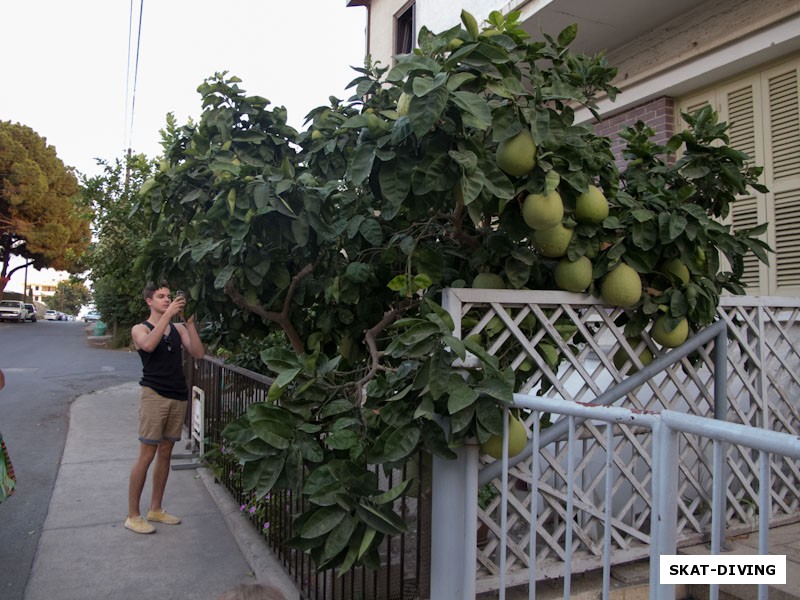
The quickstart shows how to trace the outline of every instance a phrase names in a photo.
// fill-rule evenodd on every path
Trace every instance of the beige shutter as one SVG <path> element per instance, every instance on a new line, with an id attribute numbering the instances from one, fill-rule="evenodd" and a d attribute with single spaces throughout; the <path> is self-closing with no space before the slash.
<path id="1" fill-rule="evenodd" d="M 765 143 L 768 172 L 768 185 L 772 202 L 770 219 L 774 233 L 773 249 L 776 253 L 770 258 L 775 267 L 771 270 L 771 284 L 777 294 L 786 295 L 796 295 L 800 290 L 800 100 L 798 71 L 800 66 L 800 60 L 794 60 L 761 73 L 764 100 L 766 109 L 765 119 L 767 132 Z"/>
<path id="2" fill-rule="evenodd" d="M 774 251 L 770 256 L 770 266 L 765 266 L 752 255 L 745 259 L 745 282 L 750 294 L 797 296 L 800 292 L 800 57 L 786 61 L 678 100 L 679 111 L 690 112 L 708 103 L 715 107 L 721 118 L 730 125 L 729 134 L 731 145 L 752 157 L 755 164 L 764 167 L 762 182 L 769 190 L 767 194 L 754 194 L 740 198 L 733 204 L 729 221 L 735 229 L 748 228 L 760 223 L 769 223 L 764 239 Z M 678 122 L 680 128 L 686 127 L 683 122 Z"/>
<path id="3" fill-rule="evenodd" d="M 731 146 L 749 155 L 752 163 L 763 164 L 763 153 L 757 141 L 761 135 L 761 125 L 758 110 L 759 84 L 757 76 L 742 79 L 723 86 L 682 99 L 678 104 L 680 112 L 691 113 L 709 104 L 718 112 L 719 119 L 729 124 L 728 135 Z M 766 220 L 765 202 L 755 195 L 741 196 L 731 206 L 731 211 L 726 221 L 734 230 L 750 228 Z M 745 256 L 742 282 L 748 294 L 763 294 L 767 291 L 768 271 L 753 254 Z M 686 123 L 681 120 L 677 125 L 685 129 Z M 730 267 L 723 261 L 722 268 L 726 269 Z"/>
<path id="4" fill-rule="evenodd" d="M 762 112 L 761 105 L 760 80 L 757 75 L 738 80 L 721 87 L 716 90 L 720 119 L 729 125 L 728 133 L 730 146 L 749 155 L 749 165 L 764 165 Z M 729 221 L 734 231 L 753 227 L 767 220 L 766 199 L 760 194 L 752 194 L 738 197 L 732 205 Z M 767 294 L 769 289 L 769 273 L 767 267 L 753 254 L 747 254 L 744 259 L 744 273 L 742 280 L 748 294 Z M 769 232 L 764 238 L 769 244 Z"/>

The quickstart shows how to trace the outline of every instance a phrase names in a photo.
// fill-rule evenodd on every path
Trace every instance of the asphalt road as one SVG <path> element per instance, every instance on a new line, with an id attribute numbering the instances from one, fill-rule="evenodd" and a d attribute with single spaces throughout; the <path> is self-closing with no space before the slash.
<path id="1" fill-rule="evenodd" d="M 0 393 L 0 427 L 15 469 L 18 487 L 14 495 L 0 506 L 0 598 L 7 600 L 22 599 L 49 504 L 65 443 L 70 404 L 78 396 L 139 379 L 142 364 L 135 352 L 94 348 L 86 343 L 85 324 L 81 322 L 39 320 L 35 323 L 0 323 L 0 368 L 5 372 L 6 386 Z"/>

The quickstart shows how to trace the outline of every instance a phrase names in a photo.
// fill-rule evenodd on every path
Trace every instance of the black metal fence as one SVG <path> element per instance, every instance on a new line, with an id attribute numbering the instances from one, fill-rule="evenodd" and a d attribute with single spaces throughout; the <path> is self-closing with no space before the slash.
<path id="1" fill-rule="evenodd" d="M 288 490 L 274 491 L 266 498 L 255 498 L 242 487 L 240 467 L 231 455 L 225 453 L 221 432 L 228 423 L 245 413 L 250 404 L 266 401 L 271 379 L 255 372 L 229 365 L 218 359 L 207 357 L 199 360 L 186 360 L 187 383 L 203 390 L 205 398 L 205 422 L 206 446 L 211 450 L 212 464 L 217 480 L 229 490 L 295 583 L 302 597 L 307 600 L 410 600 L 429 597 L 430 565 L 430 485 L 413 485 L 411 491 L 396 501 L 395 507 L 409 529 L 405 534 L 386 538 L 380 547 L 381 565 L 377 571 L 356 566 L 340 576 L 333 570 L 318 571 L 309 555 L 288 546 L 286 542 L 293 536 L 293 519 L 303 510 L 305 500 Z M 407 477 L 407 472 L 395 471 L 387 475 L 380 474 L 380 480 L 387 490 Z M 420 455 L 415 466 L 419 474 L 429 472 L 430 464 Z M 426 477 L 419 477 L 423 481 L 430 480 Z"/>

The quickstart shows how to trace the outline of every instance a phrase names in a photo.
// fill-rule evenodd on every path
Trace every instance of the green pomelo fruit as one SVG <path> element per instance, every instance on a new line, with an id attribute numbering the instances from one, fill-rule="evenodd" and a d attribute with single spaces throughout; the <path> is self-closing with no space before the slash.
<path id="1" fill-rule="evenodd" d="M 589 221 L 597 223 L 601 223 L 609 214 L 609 204 L 602 191 L 594 185 L 590 185 L 587 192 L 579 195 L 576 201 L 576 206 L 574 214 L 576 220 L 581 221 Z"/>
<path id="2" fill-rule="evenodd" d="M 505 289 L 505 284 L 501 276 L 493 273 L 483 272 L 475 276 L 472 283 L 472 288 L 487 289 Z"/>
<path id="3" fill-rule="evenodd" d="M 369 131 L 372 136 L 377 136 L 383 133 L 385 125 L 383 120 L 378 115 L 373 112 L 366 112 L 367 126 Z"/>
<path id="4" fill-rule="evenodd" d="M 566 227 L 561 223 L 551 228 L 534 231 L 533 238 L 535 247 L 539 253 L 548 258 L 559 258 L 565 255 L 568 247 L 573 235 L 574 230 Z"/>
<path id="5" fill-rule="evenodd" d="M 499 168 L 508 174 L 514 176 L 522 176 L 526 175 L 532 171 L 536 164 L 536 147 L 532 136 L 529 130 L 525 129 L 521 132 L 510 138 L 501 142 L 498 146 L 496 154 L 496 163 Z"/>
<path id="6" fill-rule="evenodd" d="M 690 272 L 687 266 L 677 257 L 666 262 L 662 266 L 662 272 L 666 274 L 670 274 L 678 278 L 683 284 L 687 284 L 690 279 Z"/>
<path id="7" fill-rule="evenodd" d="M 642 283 L 639 274 L 632 268 L 625 263 L 621 263 L 606 275 L 601 285 L 601 295 L 607 304 L 623 308 L 631 308 L 637 304 L 641 296 L 642 290 Z"/>
<path id="8" fill-rule="evenodd" d="M 523 451 L 527 443 L 527 431 L 523 423 L 513 415 L 509 415 L 508 442 L 508 454 L 509 458 L 513 457 Z M 481 452 L 490 456 L 496 459 L 502 459 L 502 436 L 498 435 L 492 435 L 488 440 L 481 445 Z"/>
<path id="9" fill-rule="evenodd" d="M 583 292 L 588 288 L 592 281 L 592 277 L 593 265 L 587 257 L 583 256 L 573 262 L 569 261 L 566 257 L 561 259 L 556 266 L 554 272 L 555 283 L 560 289 L 572 292 Z"/>
<path id="10" fill-rule="evenodd" d="M 562 199 L 558 192 L 554 191 L 547 195 L 537 194 L 531 194 L 527 196 L 523 204 L 522 211 L 522 215 L 525 222 L 529 227 L 535 230 L 546 229 L 552 228 L 561 222 L 564 214 L 564 209 Z"/>
<path id="11" fill-rule="evenodd" d="M 410 103 L 412 96 L 406 92 L 402 92 L 398 100 L 397 105 L 397 112 L 399 116 L 403 116 L 407 115 L 409 111 Z"/>
<path id="12" fill-rule="evenodd" d="M 650 332 L 652 339 L 663 347 L 672 348 L 678 347 L 686 341 L 689 333 L 689 325 L 686 318 L 681 319 L 678 323 L 675 328 L 669 331 L 666 328 L 666 314 L 655 320 Z"/>
<path id="13" fill-rule="evenodd" d="M 617 370 L 621 370 L 625 364 L 629 359 L 629 356 L 627 352 L 624 348 L 620 348 L 613 356 L 613 363 Z M 654 356 L 650 348 L 645 346 L 639 353 L 638 356 L 644 367 L 648 365 L 653 361 Z M 635 363 L 631 360 L 631 365 L 627 372 L 628 376 L 635 373 L 639 370 Z M 628 338 L 628 341 L 635 350 L 639 343 L 637 339 Z"/>

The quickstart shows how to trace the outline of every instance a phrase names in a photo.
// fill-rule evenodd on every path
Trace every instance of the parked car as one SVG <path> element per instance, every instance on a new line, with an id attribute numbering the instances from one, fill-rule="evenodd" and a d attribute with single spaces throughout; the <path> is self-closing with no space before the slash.
<path id="1" fill-rule="evenodd" d="M 57 311 L 50 309 L 52 310 L 46 310 L 44 314 L 44 318 L 45 320 L 54 321 L 58 320 L 58 313 Z"/>
<path id="2" fill-rule="evenodd" d="M 20 322 L 24 322 L 28 317 L 28 313 L 24 303 L 22 301 L 12 300 L 2 300 L 0 303 L 0 320 L 7 320 Z"/>
<path id="3" fill-rule="evenodd" d="M 86 313 L 83 318 L 84 322 L 88 322 L 99 321 L 101 317 L 99 313 L 94 311 L 91 311 Z"/>
<path id="4" fill-rule="evenodd" d="M 36 309 L 34 305 L 30 303 L 25 303 L 24 305 L 28 312 L 28 316 L 27 319 L 32 322 L 37 322 L 37 313 Z"/>

